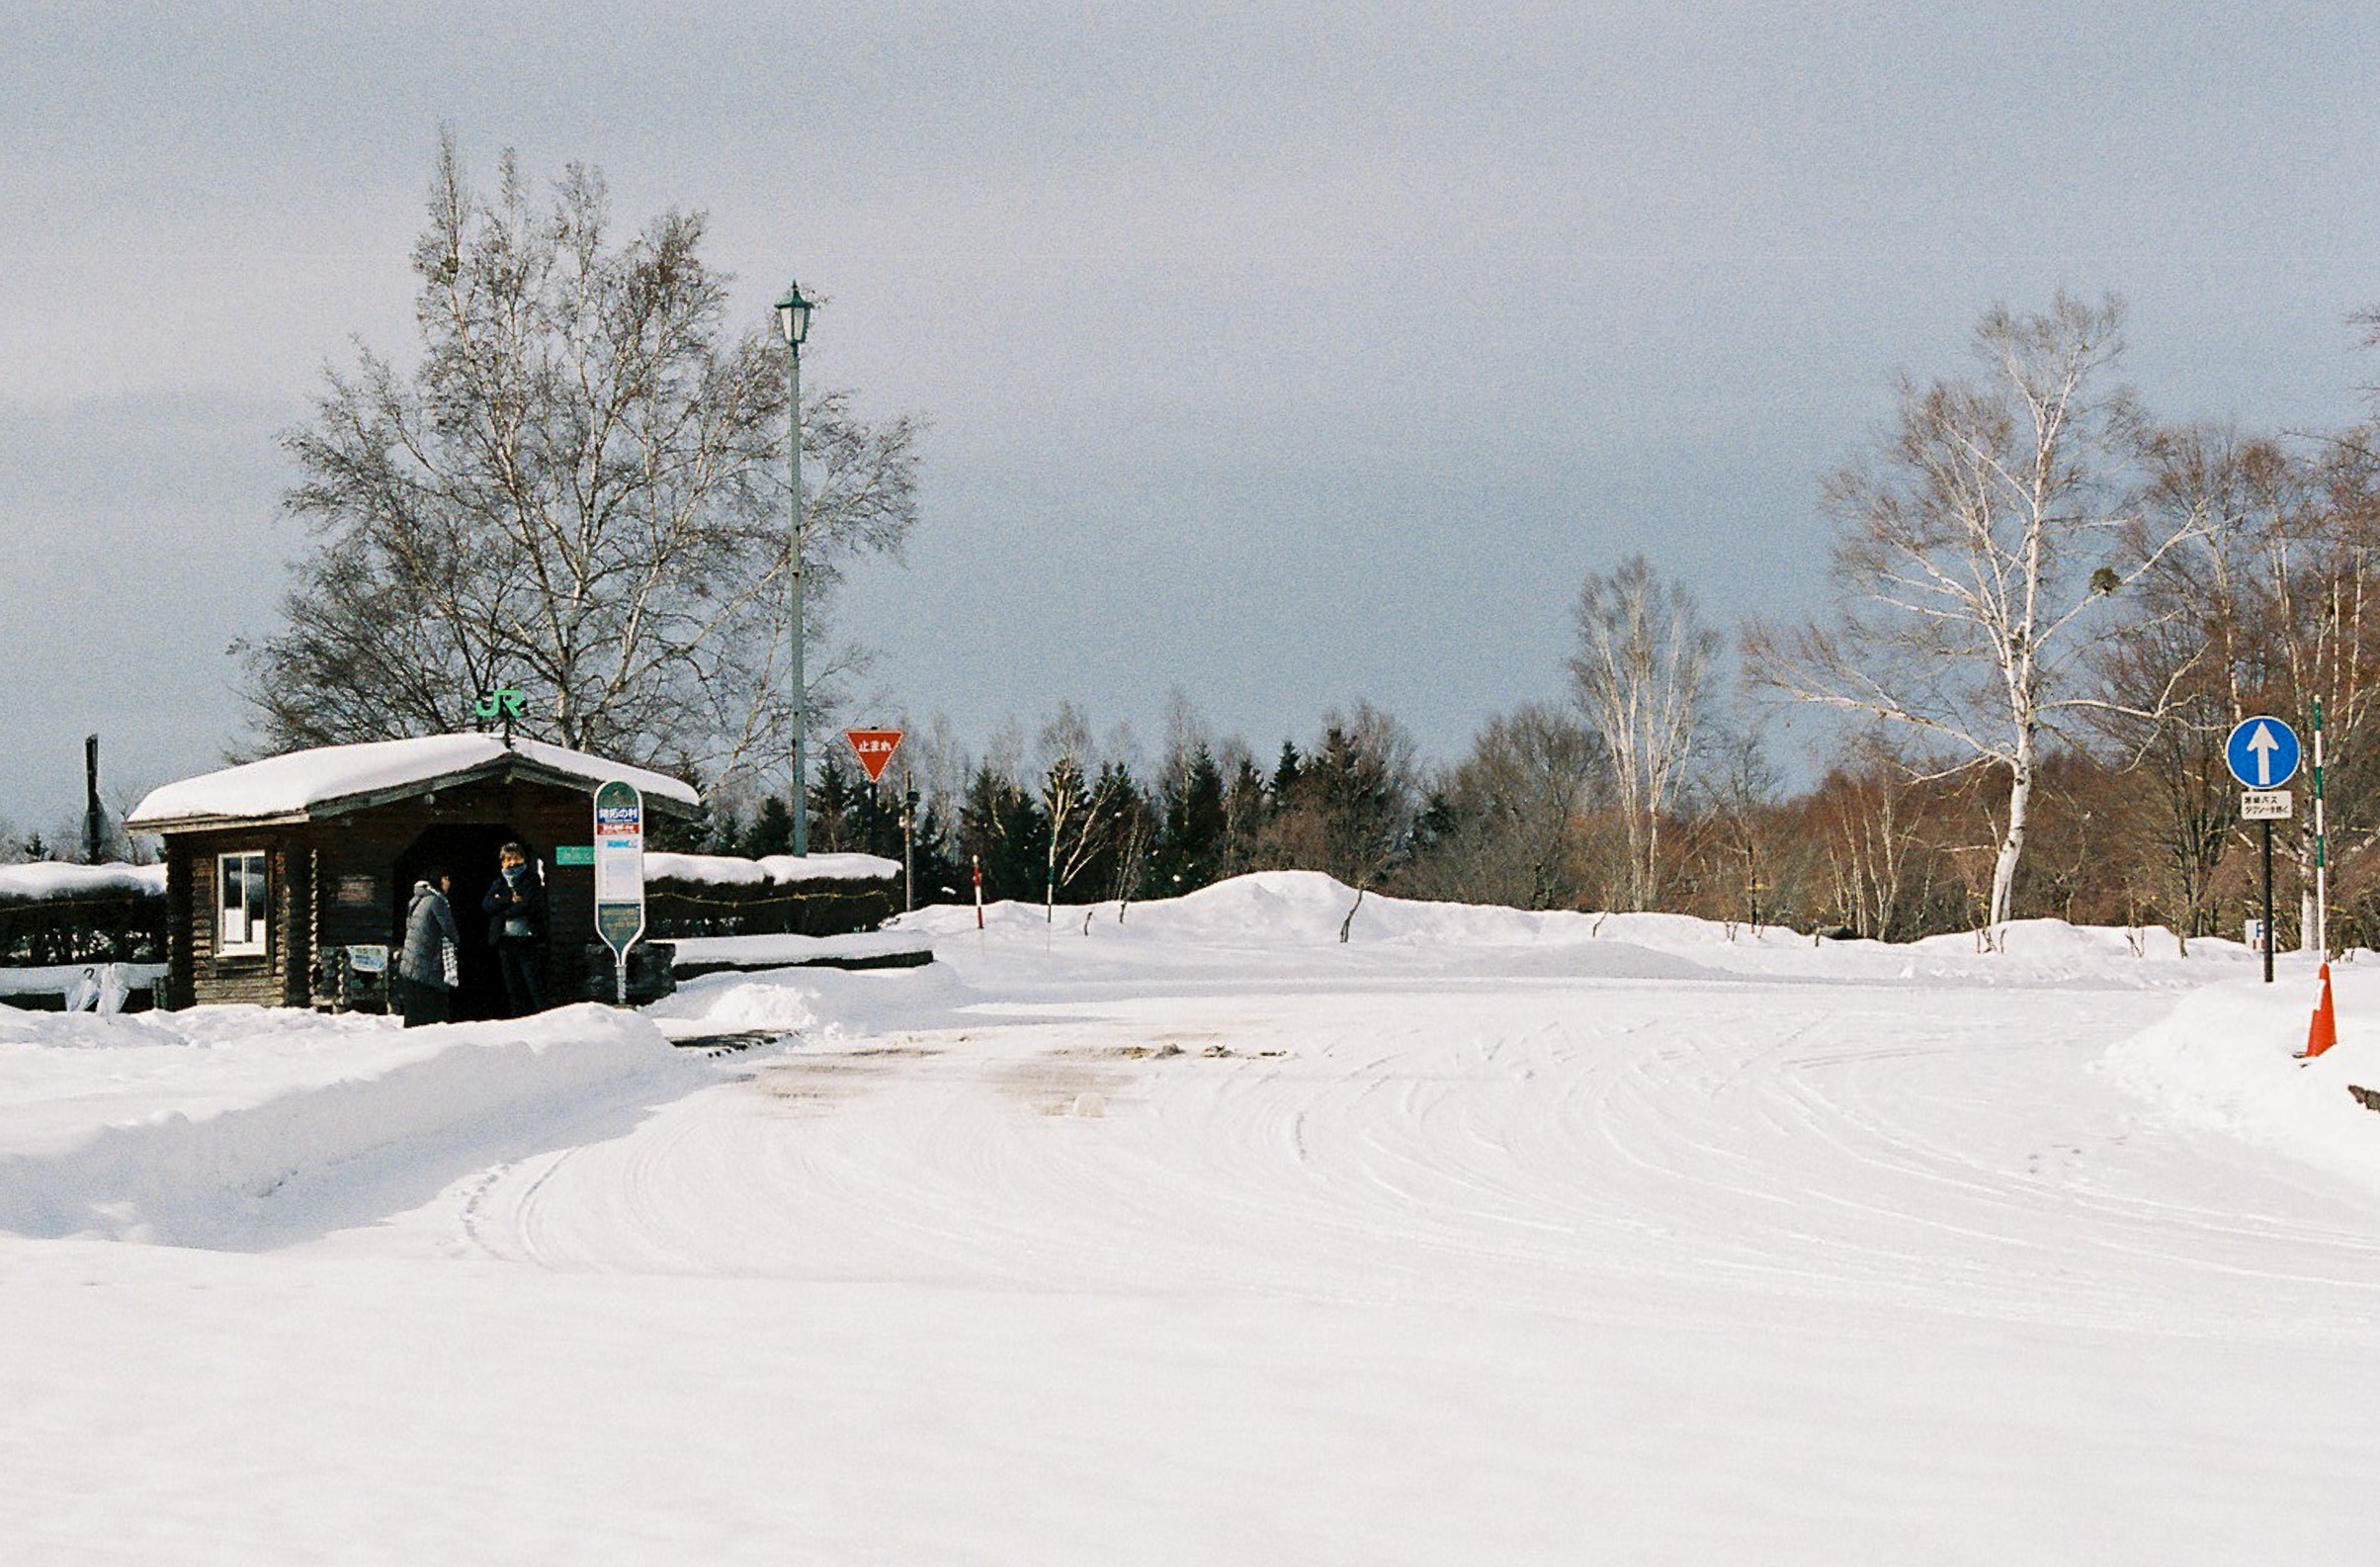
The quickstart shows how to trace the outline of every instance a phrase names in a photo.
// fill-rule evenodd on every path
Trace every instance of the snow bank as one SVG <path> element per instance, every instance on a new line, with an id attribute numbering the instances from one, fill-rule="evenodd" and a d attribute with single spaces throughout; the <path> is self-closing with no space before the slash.
<path id="1" fill-rule="evenodd" d="M 2211 986 L 2184 998 L 2166 1020 L 2111 1048 L 2100 1067 L 2117 1082 L 2158 1105 L 2176 1123 L 2217 1130 L 2380 1184 L 2380 1115 L 2366 1109 L 2348 1092 L 2349 1085 L 2380 1089 L 2380 974 L 2343 963 L 2333 968 L 2339 1043 L 2317 1060 L 2299 1062 L 2319 989 L 2302 969 L 2269 986 L 2249 977 Z"/>
<path id="2" fill-rule="evenodd" d="M 2245 962 L 2256 956 L 2244 942 L 2217 937 L 2193 937 L 2186 955 L 2170 928 L 2158 924 L 2129 927 L 2082 926 L 2053 917 L 2012 920 L 1998 928 L 1998 954 L 2028 961 L 2095 963 L 2104 960 L 2128 958 L 2148 962 L 2180 962 L 2206 959 L 2232 963 Z M 1977 931 L 1923 937 L 1908 944 L 1913 950 L 1932 953 L 1981 951 Z"/>
<path id="3" fill-rule="evenodd" d="M 166 890 L 166 868 L 162 865 L 139 866 L 118 863 L 91 865 L 39 862 L 0 866 L 0 904 L 42 902 L 108 896 L 163 897 Z"/>
<path id="4" fill-rule="evenodd" d="M 711 1034 L 761 1032 L 801 1036 L 806 1044 L 845 1037 L 931 1027 L 971 1028 L 982 1024 L 977 1008 L 988 999 L 985 992 L 958 976 L 949 965 L 940 962 L 927 966 L 853 971 L 824 967 L 717 972 L 686 981 L 671 995 L 642 1010 L 669 1037 L 682 1039 Z"/>
<path id="5" fill-rule="evenodd" d="M 655 772 L 535 740 L 480 734 L 459 734 L 316 748 L 289 753 L 163 786 L 147 795 L 126 820 L 128 827 L 206 817 L 248 819 L 288 815 L 343 799 L 431 781 L 502 761 L 509 753 L 554 773 L 594 783 L 624 781 L 646 793 L 697 806 L 700 795 L 686 783 Z"/>
<path id="6" fill-rule="evenodd" d="M 85 1235 L 233 1250 L 280 1243 L 378 1217 L 431 1193 L 455 1175 L 492 1163 L 494 1151 L 528 1145 L 602 1104 L 705 1080 L 708 1070 L 677 1055 L 646 1019 L 581 1004 L 531 1019 L 403 1030 L 387 1019 L 222 1007 L 124 1018 L 38 1014 L 0 1018 L 0 1229 L 38 1237 Z"/>
<path id="7" fill-rule="evenodd" d="M 1596 938 L 1598 916 L 1570 913 L 1531 913 L 1496 907 L 1412 901 L 1366 891 L 1359 907 L 1357 890 L 1316 871 L 1275 871 L 1237 876 L 1177 898 L 1133 903 L 1119 920 L 1116 903 L 1060 910 L 1057 924 L 1080 926 L 1085 912 L 1093 913 L 1093 928 L 1126 939 L 1230 947 L 1337 944 L 1343 923 L 1352 942 L 1464 943 L 1498 945 L 1585 942 Z M 956 933 L 976 927 L 973 906 L 940 906 L 903 918 L 904 927 Z M 1010 902 L 992 906 L 986 913 L 992 923 L 1039 930 L 1046 922 L 1042 905 Z"/>
<path id="8" fill-rule="evenodd" d="M 900 876 L 899 863 L 884 857 L 854 853 L 815 853 L 805 856 L 775 855 L 757 859 L 706 854 L 650 852 L 643 857 L 646 881 L 668 881 L 717 886 L 768 886 L 831 880 L 886 880 Z"/>
<path id="9" fill-rule="evenodd" d="M 1516 948 L 1532 951 L 1539 971 L 1658 979 L 1733 975 L 1880 983 L 2183 988 L 2246 969 L 2253 957 L 2237 941 L 2193 940 L 2185 961 L 2168 931 L 2081 928 L 2056 919 L 2021 920 L 2005 928 L 2000 952 L 1986 952 L 1972 932 L 1896 945 L 1867 940 L 1823 941 L 1783 926 L 1717 921 L 1664 913 L 1523 912 L 1501 907 L 1417 901 L 1367 893 L 1358 908 L 1356 890 L 1317 872 L 1264 872 L 1232 878 L 1179 898 L 1131 904 L 1119 921 L 1116 903 L 1062 910 L 1052 923 L 1038 904 L 1006 903 L 985 911 L 992 935 L 1062 943 L 1087 931 L 1090 946 L 1136 946 L 1145 953 L 1200 948 L 1278 953 L 1327 947 L 1449 958 L 1493 953 L 1508 964 Z M 901 918 L 900 928 L 948 936 L 972 935 L 976 916 L 971 906 L 939 906 Z"/>
<path id="10" fill-rule="evenodd" d="M 784 970 L 753 974 L 726 972 L 697 978 L 646 1010 L 663 1032 L 673 1038 L 692 1038 L 700 1035 L 766 1032 L 790 1035 L 819 1030 L 818 987 L 808 971 Z"/>

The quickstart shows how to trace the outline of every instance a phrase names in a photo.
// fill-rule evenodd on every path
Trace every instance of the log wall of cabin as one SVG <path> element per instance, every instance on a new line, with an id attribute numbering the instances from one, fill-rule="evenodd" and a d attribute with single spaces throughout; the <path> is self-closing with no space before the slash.
<path id="1" fill-rule="evenodd" d="M 311 948 L 300 913 L 310 884 L 303 854 L 293 854 L 293 838 L 299 828 L 277 827 L 216 829 L 172 835 L 168 846 L 171 1005 L 241 1002 L 272 1006 L 305 1004 Z M 221 955 L 216 951 L 218 855 L 260 851 L 265 854 L 268 897 L 265 950 L 260 954 Z"/>

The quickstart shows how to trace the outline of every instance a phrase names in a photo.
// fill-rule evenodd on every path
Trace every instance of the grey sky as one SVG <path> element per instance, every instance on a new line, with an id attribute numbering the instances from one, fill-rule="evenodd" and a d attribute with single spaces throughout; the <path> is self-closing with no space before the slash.
<path id="1" fill-rule="evenodd" d="M 924 522 L 906 569 L 868 569 L 840 604 L 840 624 L 882 648 L 869 717 L 945 712 L 972 738 L 1073 699 L 1151 738 L 1170 684 L 1264 751 L 1359 695 L 1396 712 L 1445 757 L 1492 711 L 1556 691 L 1579 575 L 1643 549 L 1722 619 L 1823 599 L 1819 482 L 1885 415 L 1893 371 L 1951 369 L 1982 306 L 2114 289 L 2133 302 L 2131 375 L 2161 412 L 2310 429 L 2357 416 L 2370 379 L 2342 317 L 2380 299 L 2380 201 L 2363 178 L 2380 129 L 2380 14 L 2362 5 L 1234 5 L 449 6 L 18 5 L 0 18 L 0 810 L 23 827 L 62 819 L 77 799 L 80 736 L 99 729 L 122 789 L 210 766 L 242 724 L 225 643 L 271 630 L 281 564 L 301 542 L 275 512 L 286 471 L 273 435 L 303 416 L 325 362 L 410 344 L 410 248 L 442 121 L 482 172 L 510 145 L 541 178 L 575 158 L 606 170 L 622 220 L 699 206 L 755 320 L 790 273 L 824 296 L 805 375 L 930 417 Z"/>

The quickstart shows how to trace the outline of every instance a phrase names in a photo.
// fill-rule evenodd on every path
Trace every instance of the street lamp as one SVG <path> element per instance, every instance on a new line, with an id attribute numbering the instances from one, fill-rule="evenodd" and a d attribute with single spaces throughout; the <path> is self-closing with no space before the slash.
<path id="1" fill-rule="evenodd" d="M 786 294 L 774 306 L 779 330 L 789 349 L 789 401 L 791 495 L 790 581 L 792 730 L 792 853 L 807 855 L 805 620 L 803 554 L 805 522 L 804 486 L 802 470 L 803 432 L 800 370 L 800 350 L 807 336 L 813 305 L 801 292 L 797 283 L 790 283 Z"/>

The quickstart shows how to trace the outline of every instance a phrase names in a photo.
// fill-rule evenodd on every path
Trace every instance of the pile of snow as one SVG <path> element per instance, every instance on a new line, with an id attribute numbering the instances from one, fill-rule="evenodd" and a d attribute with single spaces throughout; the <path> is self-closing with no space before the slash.
<path id="1" fill-rule="evenodd" d="M 38 1237 L 89 1235 L 229 1249 L 276 1245 L 394 1211 L 538 1137 L 660 1091 L 675 1097 L 705 1071 L 675 1052 L 649 1020 L 589 1004 L 516 1021 L 402 1029 L 394 1019 L 231 1006 L 119 1017 L 0 1012 L 0 1229 Z"/>
<path id="2" fill-rule="evenodd" d="M 148 794 L 126 820 L 133 827 L 198 818 L 254 819 L 297 814 L 339 801 L 439 780 L 517 757 L 547 771 L 589 783 L 628 782 L 645 794 L 696 807 L 701 798 L 691 786 L 662 774 L 536 740 L 481 734 L 458 734 L 315 748 L 288 753 L 166 785 Z"/>
<path id="3" fill-rule="evenodd" d="M 2160 1106 L 2174 1123 L 2209 1128 L 2380 1184 L 2380 1118 L 2348 1091 L 2350 1086 L 2380 1090 L 2380 974 L 2350 962 L 2334 967 L 2338 1043 L 2316 1060 L 2296 1059 L 2305 1048 L 2319 983 L 2296 963 L 2271 987 L 2250 977 L 2213 985 L 2185 997 L 2167 1019 L 2110 1049 L 2101 1066 L 2116 1082 Z"/>
<path id="4" fill-rule="evenodd" d="M 685 853 L 649 852 L 642 857 L 647 882 L 667 881 L 710 886 L 787 886 L 819 881 L 895 879 L 901 874 L 900 864 L 888 858 L 860 853 L 814 853 L 803 856 L 775 855 L 754 859 L 732 856 Z"/>
<path id="5" fill-rule="evenodd" d="M 2016 986 L 2098 985 L 2179 989 L 2248 968 L 2254 957 L 2239 942 L 2193 939 L 2186 958 L 2163 928 L 2096 929 L 2051 919 L 2020 920 L 2002 928 L 1996 952 L 1970 933 L 1897 944 L 1866 940 L 1830 941 L 1783 926 L 1710 920 L 1685 914 L 1517 911 L 1509 908 L 1402 899 L 1356 890 L 1318 872 L 1281 871 L 1238 876 L 1175 899 L 1059 909 L 1053 920 L 1039 904 L 1000 903 L 984 911 L 991 939 L 1037 941 L 1054 953 L 1112 951 L 1149 958 L 1170 951 L 1229 950 L 1271 955 L 1335 948 L 1357 964 L 1442 965 L 1488 957 L 1507 967 L 1522 948 L 1533 972 L 1653 979 L 1736 976 Z M 900 928 L 961 937 L 977 928 L 973 907 L 939 906 L 901 917 Z"/>
<path id="6" fill-rule="evenodd" d="M 127 896 L 162 899 L 166 890 L 166 868 L 161 865 L 139 866 L 116 862 L 94 865 L 38 862 L 0 866 L 0 905 Z"/>
<path id="7" fill-rule="evenodd" d="M 848 1037 L 930 1026 L 968 1027 L 987 999 L 983 990 L 941 962 L 928 966 L 851 971 L 828 967 L 794 967 L 756 971 L 722 971 L 686 981 L 672 995 L 644 1008 L 643 1014 L 671 1039 L 686 1039 L 724 1034 L 759 1033 L 798 1036 L 804 1046 L 818 1046 Z"/>
<path id="8" fill-rule="evenodd" d="M 752 974 L 730 971 L 702 977 L 684 984 L 671 996 L 647 1008 L 647 1014 L 666 1035 L 674 1039 L 743 1033 L 803 1034 L 822 1028 L 818 1011 L 819 982 L 810 976 L 814 971 L 781 970 Z"/>

